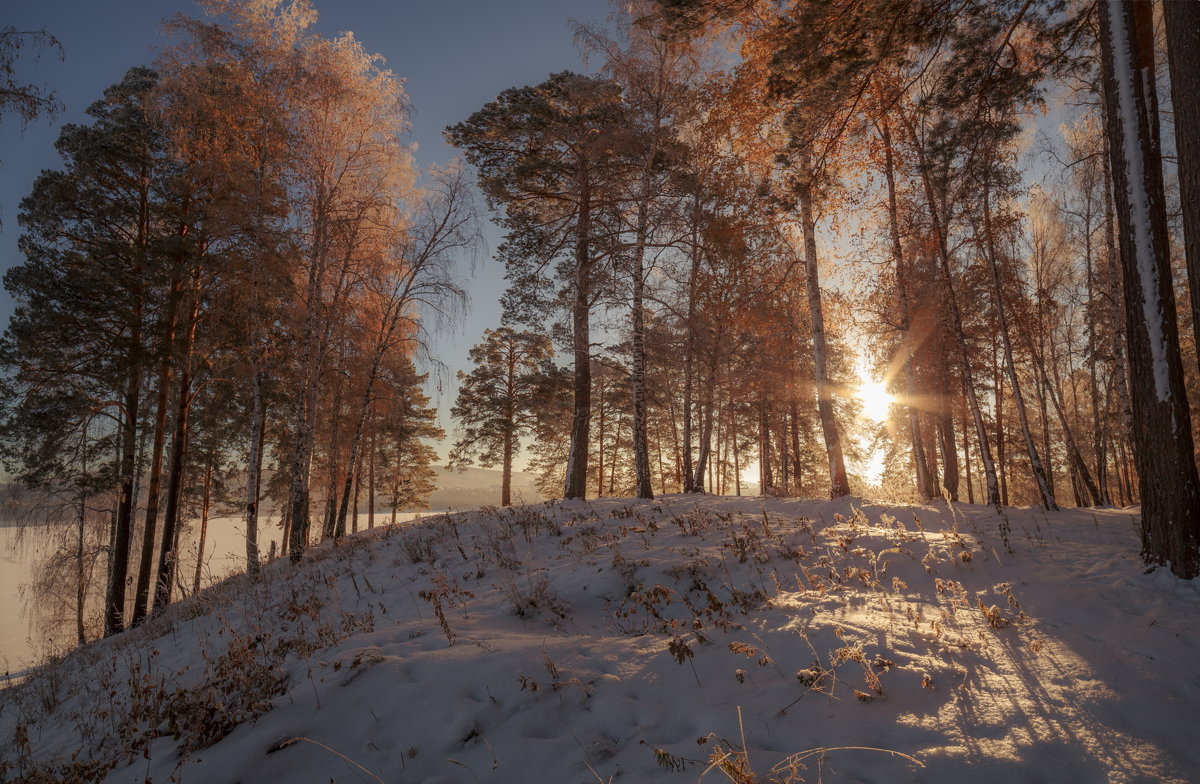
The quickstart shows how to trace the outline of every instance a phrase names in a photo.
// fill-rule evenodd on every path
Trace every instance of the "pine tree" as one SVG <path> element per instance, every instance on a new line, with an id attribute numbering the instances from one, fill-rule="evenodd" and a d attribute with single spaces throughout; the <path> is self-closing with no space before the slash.
<path id="1" fill-rule="evenodd" d="M 428 509 L 430 496 L 435 488 L 435 472 L 431 466 L 437 457 L 429 441 L 443 439 L 444 431 L 436 425 L 437 410 L 428 406 L 428 399 L 421 389 L 427 375 L 417 373 L 410 359 L 399 356 L 386 363 L 381 374 L 382 390 L 373 409 L 376 418 L 371 429 L 374 435 L 373 440 L 378 451 L 375 470 L 392 510 L 392 521 L 396 522 L 396 512 L 401 509 Z"/>
<path id="2" fill-rule="evenodd" d="M 542 368 L 554 355 L 549 337 L 529 331 L 518 332 L 509 327 L 501 327 L 484 331 L 484 342 L 470 349 L 469 357 L 476 367 L 469 373 L 459 372 L 460 388 L 451 413 L 460 424 L 461 432 L 450 453 L 450 467 L 467 465 L 474 461 L 486 467 L 500 464 L 502 471 L 501 506 L 511 505 L 511 481 L 514 459 L 520 454 L 520 439 L 532 432 L 545 384 Z"/>
<path id="3" fill-rule="evenodd" d="M 509 259 L 538 269 L 564 257 L 570 260 L 556 271 L 568 293 L 574 373 L 574 404 L 564 498 L 584 498 L 586 491 L 591 405 L 591 358 L 590 315 L 596 295 L 597 269 L 608 249 L 596 246 L 600 212 L 614 203 L 613 185 L 621 110 L 620 91 L 614 83 L 565 72 L 555 74 L 538 86 L 507 89 L 464 122 L 446 129 L 447 139 L 465 151 L 467 158 L 478 170 L 482 187 L 492 209 L 503 213 L 502 224 L 508 232 Z M 519 257 L 511 251 L 522 248 L 537 251 L 535 257 Z M 522 275 L 519 269 L 511 277 L 537 280 L 538 273 Z"/>
<path id="4" fill-rule="evenodd" d="M 65 170 L 43 172 L 22 204 L 20 246 L 28 261 L 5 274 L 5 286 L 18 304 L 5 336 L 5 363 L 15 371 L 18 388 L 32 396 L 14 409 L 16 432 L 23 438 L 52 439 L 25 459 L 26 471 L 40 472 L 30 461 L 55 459 L 54 432 L 70 421 L 81 425 L 103 411 L 117 424 L 114 432 L 118 499 L 110 548 L 109 583 L 106 600 L 105 634 L 119 632 L 127 622 L 126 592 L 134 505 L 135 459 L 147 346 L 154 316 L 150 301 L 162 280 L 163 247 L 169 232 L 165 229 L 164 188 L 170 170 L 165 139 L 149 105 L 158 76 L 148 69 L 136 68 L 87 110 L 93 125 L 64 127 L 57 145 L 65 163 Z M 61 423 L 46 419 L 40 405 L 28 407 L 37 397 L 74 407 Z"/>
<path id="5" fill-rule="evenodd" d="M 1125 0 L 1099 2 L 1104 95 L 1111 167 L 1116 206 L 1127 337 L 1129 344 L 1129 376 L 1133 418 L 1132 439 L 1141 487 L 1143 556 L 1147 562 L 1168 564 L 1174 573 L 1187 580 L 1200 574 L 1200 484 L 1195 463 L 1190 416 L 1181 365 L 1169 253 L 1160 150 L 1157 144 L 1157 117 L 1142 86 L 1153 83 L 1152 19 L 1148 5 Z"/>
<path id="6" fill-rule="evenodd" d="M 1185 256 L 1191 300 L 1192 326 L 1198 361 L 1200 361 L 1200 102 L 1196 98 L 1200 85 L 1200 3 L 1166 0 L 1161 4 L 1166 33 L 1178 164 L 1182 216 L 1185 241 Z"/>

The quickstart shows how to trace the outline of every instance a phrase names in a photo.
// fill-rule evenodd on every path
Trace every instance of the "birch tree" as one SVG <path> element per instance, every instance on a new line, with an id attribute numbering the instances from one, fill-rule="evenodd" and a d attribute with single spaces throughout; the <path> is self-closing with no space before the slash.
<path id="1" fill-rule="evenodd" d="M 272 403 L 271 377 L 280 375 L 285 303 L 293 297 L 288 262 L 299 254 L 285 224 L 287 209 L 285 178 L 289 168 L 292 133 L 288 120 L 290 99 L 299 77 L 296 57 L 315 12 L 307 2 L 205 0 L 201 5 L 216 23 L 176 16 L 167 27 L 177 40 L 161 57 L 168 72 L 179 74 L 179 102 L 203 104 L 198 113 L 216 133 L 208 153 L 217 177 L 243 179 L 235 199 L 228 200 L 224 207 L 238 211 L 232 218 L 240 223 L 241 237 L 227 270 L 223 299 L 231 345 L 237 345 L 249 379 L 235 390 L 250 411 L 245 463 L 247 471 L 246 494 L 242 510 L 245 523 L 247 569 L 254 578 L 258 575 L 259 489 L 268 409 Z"/>
<path id="2" fill-rule="evenodd" d="M 295 336 L 300 374 L 293 419 L 288 548 L 293 561 L 301 558 L 310 538 L 310 474 L 322 381 L 338 315 L 345 307 L 355 279 L 370 254 L 388 246 L 386 240 L 400 220 L 399 201 L 413 179 L 409 151 L 398 138 L 407 129 L 405 93 L 397 77 L 379 66 L 378 58 L 368 54 L 349 33 L 333 41 L 313 36 L 305 38 L 297 56 L 300 61 L 296 103 L 289 118 L 296 136 L 293 168 L 292 210 L 299 226 L 302 263 L 297 271 L 301 299 Z"/>
<path id="3" fill-rule="evenodd" d="M 459 255 L 469 253 L 477 241 L 478 231 L 472 195 L 461 166 L 455 163 L 447 168 L 432 168 L 421 192 L 412 197 L 412 211 L 403 229 L 364 277 L 363 303 L 358 314 L 369 337 L 366 372 L 351 441 L 335 529 L 335 538 L 345 534 L 347 509 L 371 404 L 386 355 L 396 351 L 411 356 L 428 340 L 423 335 L 423 318 L 448 320 L 461 310 L 466 295 L 455 281 L 453 271 Z"/>

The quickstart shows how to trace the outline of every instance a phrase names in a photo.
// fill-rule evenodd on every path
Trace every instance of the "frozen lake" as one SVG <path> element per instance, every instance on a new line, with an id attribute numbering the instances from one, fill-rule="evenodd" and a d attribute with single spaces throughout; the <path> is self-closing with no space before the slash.
<path id="1" fill-rule="evenodd" d="M 31 581 L 36 562 L 48 554 L 54 532 L 47 527 L 23 527 L 9 523 L 0 525 L 0 675 L 21 670 L 34 662 L 37 648 L 30 639 L 30 623 L 23 588 Z M 206 541 L 201 585 L 206 586 L 231 574 L 245 570 L 244 520 L 234 517 L 210 518 Z M 190 586 L 195 571 L 198 526 L 188 532 L 181 545 L 183 582 Z M 281 532 L 275 516 L 260 522 L 260 548 L 264 556 L 269 552 L 273 540 L 278 550 Z M 403 522 L 439 513 L 435 511 L 398 513 L 397 520 Z M 390 523 L 390 513 L 376 512 L 376 524 L 382 525 Z M 361 513 L 359 519 L 360 527 L 366 528 L 366 513 Z"/>

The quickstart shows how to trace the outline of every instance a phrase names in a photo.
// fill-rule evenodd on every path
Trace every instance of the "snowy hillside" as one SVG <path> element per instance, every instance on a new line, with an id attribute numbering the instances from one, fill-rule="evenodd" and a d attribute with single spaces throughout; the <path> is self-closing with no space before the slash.
<path id="1" fill-rule="evenodd" d="M 301 566 L 274 562 L 258 585 L 237 577 L 175 607 L 152 625 L 91 646 L 17 687 L 0 692 L 0 780 L 146 782 L 629 782 L 665 781 L 1077 782 L 1196 781 L 1200 776 L 1196 715 L 1200 714 L 1200 585 L 1140 567 L 1131 511 L 1009 511 L 1004 519 L 985 506 L 883 508 L 867 504 L 670 496 L 651 502 L 612 499 L 464 513 L 350 537 L 342 546 L 317 548 Z"/>

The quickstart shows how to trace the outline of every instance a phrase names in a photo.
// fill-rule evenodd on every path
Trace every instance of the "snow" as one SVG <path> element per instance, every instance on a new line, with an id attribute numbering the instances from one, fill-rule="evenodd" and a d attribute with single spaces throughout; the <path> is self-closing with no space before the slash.
<path id="1" fill-rule="evenodd" d="M 236 576 L 180 604 L 146 627 L 87 647 L 0 696 L 1 763 L 12 774 L 53 763 L 62 778 L 71 758 L 112 766 L 103 781 L 582 782 L 734 780 L 737 768 L 754 772 L 758 781 L 987 782 L 1036 781 L 1185 782 L 1200 779 L 1195 717 L 1199 709 L 1200 581 L 1180 581 L 1161 568 L 1146 574 L 1139 559 L 1135 510 L 996 510 L 982 506 L 884 507 L 850 499 L 829 502 L 668 495 L 655 501 L 608 499 L 456 513 L 347 537 L 342 545 L 314 548 L 303 563 L 273 562 L 258 584 Z"/>
<path id="2" fill-rule="evenodd" d="M 1132 67 L 1134 52 L 1120 4 L 1113 0 L 1101 4 L 1101 12 L 1109 15 L 1110 42 L 1121 124 L 1121 139 L 1113 142 L 1123 145 L 1126 192 L 1131 215 L 1133 235 L 1131 239 L 1142 298 L 1143 316 L 1148 332 L 1156 394 L 1160 403 L 1170 400 L 1168 353 L 1163 330 L 1163 315 L 1158 297 L 1159 279 L 1155 258 L 1150 211 L 1146 189 L 1142 139 L 1135 94 L 1135 74 Z"/>

